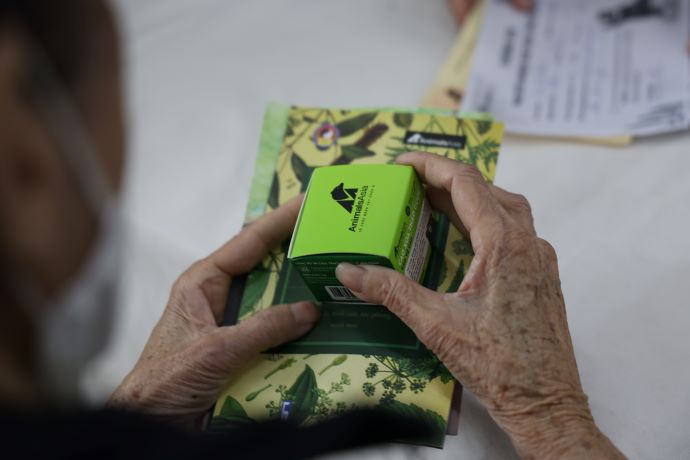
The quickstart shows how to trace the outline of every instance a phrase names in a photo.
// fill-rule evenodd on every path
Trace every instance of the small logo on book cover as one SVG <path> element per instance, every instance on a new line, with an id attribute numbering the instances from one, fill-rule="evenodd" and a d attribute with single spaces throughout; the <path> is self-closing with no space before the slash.
<path id="1" fill-rule="evenodd" d="M 459 149 L 463 149 L 466 144 L 466 136 L 460 136 L 432 133 L 427 133 L 415 131 L 407 131 L 404 140 L 404 144 L 432 147 Z"/>
<path id="2" fill-rule="evenodd" d="M 284 421 L 288 420 L 288 419 L 293 408 L 293 402 L 291 401 L 283 401 L 281 402 L 280 411 L 280 420 Z"/>

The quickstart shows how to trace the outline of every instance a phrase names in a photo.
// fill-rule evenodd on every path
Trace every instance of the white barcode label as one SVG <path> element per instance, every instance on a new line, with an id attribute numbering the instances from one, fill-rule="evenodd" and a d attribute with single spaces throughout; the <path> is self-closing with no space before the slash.
<path id="1" fill-rule="evenodd" d="M 426 198 L 424 198 L 416 231 L 412 245 L 404 271 L 405 275 L 415 281 L 420 282 L 427 256 L 430 249 L 430 244 L 427 235 L 427 230 L 431 214 L 431 209 Z"/>
<path id="2" fill-rule="evenodd" d="M 332 299 L 337 301 L 350 300 L 359 300 L 348 288 L 341 286 L 324 286 L 329 295 Z"/>

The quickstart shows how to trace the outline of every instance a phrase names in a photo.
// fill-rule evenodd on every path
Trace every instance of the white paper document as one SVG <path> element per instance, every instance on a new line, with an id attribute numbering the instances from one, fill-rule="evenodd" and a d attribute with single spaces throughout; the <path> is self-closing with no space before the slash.
<path id="1" fill-rule="evenodd" d="M 538 135 L 565 136 L 586 136 L 649 135 L 686 129 L 690 126 L 690 60 L 687 47 L 690 3 L 686 0 L 536 0 L 534 11 L 529 14 L 518 12 L 505 0 L 487 0 L 481 33 L 475 50 L 470 80 L 463 102 L 462 111 L 489 112 L 504 123 L 508 132 Z"/>

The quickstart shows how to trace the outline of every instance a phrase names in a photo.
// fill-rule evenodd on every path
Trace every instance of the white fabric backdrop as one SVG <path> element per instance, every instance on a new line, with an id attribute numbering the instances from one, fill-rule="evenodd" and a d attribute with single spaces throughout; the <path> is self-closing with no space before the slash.
<path id="1" fill-rule="evenodd" d="M 124 45 L 130 121 L 130 152 L 125 207 L 131 228 L 120 316 L 111 350 L 92 369 L 84 384 L 95 401 L 102 400 L 132 367 L 166 301 L 170 284 L 192 261 L 209 253 L 241 228 L 264 107 L 268 101 L 340 106 L 416 105 L 432 80 L 457 32 L 444 1 L 384 0 L 315 1 L 118 0 Z M 599 425 L 631 458 L 690 458 L 690 221 L 690 135 L 681 134 L 638 142 L 630 148 L 616 149 L 560 143 L 506 139 L 499 163 L 496 183 L 531 199 L 537 230 L 557 248 L 571 329 L 584 386 Z M 371 453 L 392 458 L 510 458 L 515 456 L 509 442 L 473 398 L 465 395 L 459 436 L 448 438 L 445 451 L 396 447 Z"/>

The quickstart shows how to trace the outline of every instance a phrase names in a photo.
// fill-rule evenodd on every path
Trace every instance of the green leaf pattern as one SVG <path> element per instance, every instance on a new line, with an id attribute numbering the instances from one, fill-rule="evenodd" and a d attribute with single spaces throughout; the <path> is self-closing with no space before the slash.
<path id="1" fill-rule="evenodd" d="M 364 128 L 372 122 L 379 115 L 375 112 L 371 112 L 369 113 L 365 113 L 342 121 L 336 124 L 336 126 L 338 129 L 341 137 L 346 137 Z"/>

